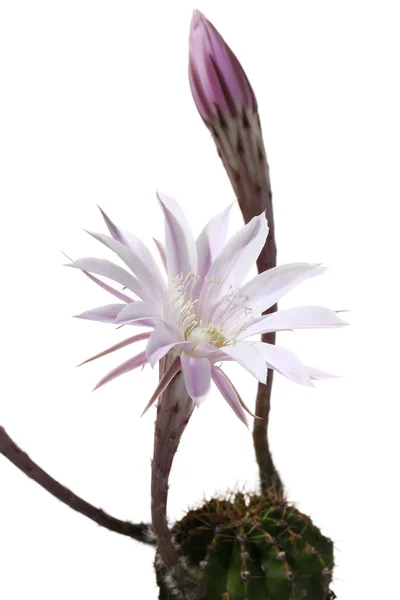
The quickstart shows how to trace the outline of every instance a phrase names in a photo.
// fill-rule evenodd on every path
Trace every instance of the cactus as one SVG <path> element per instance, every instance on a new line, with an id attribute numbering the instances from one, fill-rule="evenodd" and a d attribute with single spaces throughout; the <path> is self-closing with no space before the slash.
<path id="1" fill-rule="evenodd" d="M 323 536 L 308 516 L 302 514 L 281 495 L 269 492 L 261 495 L 238 493 L 231 494 L 227 499 L 213 498 L 199 508 L 189 511 L 182 520 L 176 523 L 173 529 L 175 540 L 190 567 L 196 571 L 206 590 L 204 598 L 208 600 L 300 600 L 306 598 L 310 600 L 333 600 L 335 594 L 328 589 L 332 579 L 333 560 L 333 544 L 331 540 Z M 160 598 L 177 598 L 171 589 L 163 592 Z"/>

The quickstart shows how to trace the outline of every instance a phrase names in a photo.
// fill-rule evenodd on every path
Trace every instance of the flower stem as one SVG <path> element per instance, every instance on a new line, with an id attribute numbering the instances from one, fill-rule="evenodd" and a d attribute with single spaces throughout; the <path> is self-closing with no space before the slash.
<path id="1" fill-rule="evenodd" d="M 152 524 L 157 546 L 156 569 L 160 587 L 168 581 L 168 588 L 177 596 L 184 598 L 188 592 L 191 598 L 198 597 L 193 595 L 201 585 L 196 576 L 189 572 L 174 542 L 172 534 L 169 528 L 167 516 L 168 484 L 171 468 L 180 440 L 193 412 L 194 404 L 188 395 L 184 383 L 181 371 L 173 379 L 161 396 L 157 408 L 157 414 L 155 426 L 154 451 L 152 464 L 151 499 Z M 160 362 L 160 377 L 170 365 L 172 358 L 168 356 Z"/>
<path id="2" fill-rule="evenodd" d="M 265 212 L 269 227 L 268 237 L 257 261 L 257 270 L 261 273 L 276 266 L 277 253 L 271 188 L 269 170 L 258 113 L 243 108 L 241 115 L 231 118 L 222 115 L 208 123 L 220 157 L 226 170 L 236 195 L 245 223 L 247 223 L 255 216 Z M 266 385 L 260 383 L 258 387 L 255 413 L 262 418 L 254 421 L 253 438 L 256 457 L 259 469 L 261 490 L 272 489 L 283 494 L 283 485 L 272 458 L 268 440 L 268 429 L 273 376 L 273 370 L 268 370 Z M 262 341 L 275 344 L 275 333 L 267 333 L 262 336 Z M 268 309 L 264 314 L 277 311 L 277 304 Z"/>
<path id="3" fill-rule="evenodd" d="M 0 452 L 13 464 L 30 478 L 62 502 L 71 508 L 97 523 L 99 525 L 119 534 L 127 536 L 137 541 L 151 545 L 155 544 L 154 540 L 151 535 L 151 527 L 143 523 L 136 524 L 118 519 L 108 514 L 101 509 L 95 507 L 79 497 L 67 488 L 54 479 L 32 460 L 15 442 L 7 433 L 4 428 L 0 426 Z"/>

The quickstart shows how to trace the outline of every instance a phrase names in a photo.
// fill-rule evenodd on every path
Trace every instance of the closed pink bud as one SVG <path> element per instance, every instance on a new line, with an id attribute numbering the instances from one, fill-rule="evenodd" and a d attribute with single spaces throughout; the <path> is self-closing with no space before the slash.
<path id="1" fill-rule="evenodd" d="M 246 75 L 237 58 L 215 28 L 200 11 L 195 10 L 192 19 L 190 35 L 189 77 L 193 96 L 200 114 L 204 120 L 208 121 L 218 115 L 221 119 L 226 115 L 234 118 L 242 113 L 243 108 L 254 111 L 258 110 L 255 96 Z"/>

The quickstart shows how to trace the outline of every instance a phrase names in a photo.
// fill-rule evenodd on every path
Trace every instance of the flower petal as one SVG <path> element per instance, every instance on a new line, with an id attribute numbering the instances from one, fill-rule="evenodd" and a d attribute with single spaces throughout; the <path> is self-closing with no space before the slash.
<path id="1" fill-rule="evenodd" d="M 204 343 L 196 344 L 190 341 L 180 341 L 180 330 L 173 324 L 164 321 L 157 324 L 150 339 L 149 339 L 146 350 L 149 362 L 152 367 L 164 356 L 173 349 L 177 352 L 183 351 L 190 354 L 193 358 L 203 358 L 207 357 L 210 361 L 215 362 L 214 356 L 217 352 L 216 348 L 210 344 Z"/>
<path id="2" fill-rule="evenodd" d="M 166 272 L 167 272 L 167 265 L 166 252 L 164 244 L 160 241 L 155 238 L 153 238 L 160 256 L 162 262 Z"/>
<path id="3" fill-rule="evenodd" d="M 212 285 L 209 284 L 204 286 L 200 297 L 200 305 L 199 310 L 200 314 L 204 313 L 206 307 L 210 309 L 218 303 L 218 299 L 225 295 L 231 286 L 234 288 L 240 285 L 250 269 L 254 264 L 266 240 L 268 232 L 268 226 L 264 213 L 255 217 L 229 240 L 221 252 L 214 261 L 208 273 Z M 212 320 L 212 314 L 209 319 Z"/>
<path id="4" fill-rule="evenodd" d="M 153 319 L 157 321 L 161 319 L 159 313 L 155 307 L 151 302 L 143 301 L 139 301 L 137 302 L 133 302 L 129 304 L 124 306 L 115 322 L 118 324 L 130 323 L 142 319 Z"/>
<path id="5" fill-rule="evenodd" d="M 253 319 L 246 324 L 246 328 L 239 338 L 243 339 L 252 335 L 274 331 L 280 331 L 294 329 L 319 328 L 332 328 L 344 326 L 348 324 L 340 318 L 335 311 L 324 307 L 316 306 L 305 306 L 286 309 L 270 314 Z"/>
<path id="6" fill-rule="evenodd" d="M 197 298 L 200 293 L 204 283 L 204 278 L 210 270 L 212 264 L 222 249 L 225 243 L 226 236 L 229 220 L 229 216 L 232 204 L 230 205 L 208 222 L 200 234 L 196 242 L 198 258 L 198 264 L 197 273 L 199 276 L 195 284 L 192 297 Z"/>
<path id="7" fill-rule="evenodd" d="M 85 272 L 89 272 L 112 279 L 130 290 L 141 298 L 147 293 L 137 278 L 123 268 L 115 264 L 108 260 L 88 257 L 89 258 L 82 258 L 65 265 L 65 266 L 79 269 Z"/>
<path id="8" fill-rule="evenodd" d="M 292 263 L 278 266 L 270 269 L 256 276 L 242 287 L 241 291 L 243 295 L 247 296 L 246 306 L 251 309 L 254 315 L 261 313 L 271 307 L 285 295 L 291 289 L 306 279 L 322 274 L 326 269 L 319 264 L 303 263 Z"/>
<path id="9" fill-rule="evenodd" d="M 313 385 L 311 381 L 309 368 L 305 366 L 295 354 L 285 348 L 271 344 L 262 342 L 255 342 L 254 345 L 257 350 L 266 362 L 268 367 L 277 371 L 286 377 L 302 385 L 311 386 Z"/>
<path id="10" fill-rule="evenodd" d="M 177 374 L 181 369 L 181 365 L 179 357 L 176 357 L 174 361 L 163 375 L 153 394 L 141 415 L 142 417 L 152 405 L 163 392 L 167 387 L 172 380 Z"/>
<path id="11" fill-rule="evenodd" d="M 163 322 L 158 322 L 147 343 L 146 350 L 148 361 L 152 367 L 179 342 L 179 330 L 171 325 L 170 326 Z"/>
<path id="12" fill-rule="evenodd" d="M 151 253 L 144 243 L 136 236 L 129 232 L 123 230 L 116 226 L 101 208 L 99 206 L 99 209 L 103 217 L 111 235 L 114 239 L 126 246 L 136 255 L 141 259 L 142 263 L 144 263 L 157 281 L 156 283 L 159 288 L 163 290 L 165 289 L 165 284 L 158 267 Z"/>
<path id="13" fill-rule="evenodd" d="M 144 351 L 132 358 L 131 358 L 112 370 L 98 382 L 93 391 L 99 388 L 107 383 L 123 374 L 135 369 L 146 364 L 147 360 L 146 354 Z"/>
<path id="14" fill-rule="evenodd" d="M 83 275 L 84 274 L 90 279 L 105 290 L 124 302 L 129 304 L 133 299 L 128 296 L 122 292 L 121 292 L 110 286 L 93 275 L 86 271 L 82 271 Z"/>
<path id="15" fill-rule="evenodd" d="M 265 384 L 266 380 L 267 370 L 265 362 L 260 354 L 254 346 L 254 343 L 248 342 L 237 342 L 236 344 L 223 347 L 223 352 L 229 356 L 243 367 L 259 381 Z"/>
<path id="16" fill-rule="evenodd" d="M 179 204 L 173 199 L 161 193 L 157 193 L 165 219 L 166 258 L 167 256 L 168 276 L 170 281 L 177 275 L 183 274 L 184 277 L 191 272 L 197 273 L 197 252 L 195 243 L 192 232 L 185 216 Z"/>
<path id="17" fill-rule="evenodd" d="M 195 358 L 183 352 L 181 355 L 181 362 L 185 385 L 188 394 L 196 404 L 198 407 L 205 400 L 209 392 L 211 383 L 211 365 L 208 358 Z"/>
<path id="18" fill-rule="evenodd" d="M 87 359 L 79 364 L 78 366 L 81 366 L 92 361 L 111 353 L 127 346 L 136 342 L 146 339 L 150 337 L 152 332 L 143 332 L 143 333 L 132 336 L 120 342 L 97 354 Z"/>
<path id="19" fill-rule="evenodd" d="M 128 303 L 132 301 L 132 298 L 110 286 L 87 271 L 82 271 L 82 273 L 99 286 L 116 297 L 124 302 Z M 73 263 L 73 261 L 67 254 L 63 253 L 70 262 Z"/>
<path id="20" fill-rule="evenodd" d="M 115 323 L 115 319 L 121 311 L 127 304 L 111 304 L 102 306 L 92 309 L 86 311 L 73 317 L 77 318 L 96 321 L 103 322 Z"/>
<path id="21" fill-rule="evenodd" d="M 122 261 L 131 269 L 138 279 L 145 293 L 142 299 L 150 300 L 160 308 L 162 306 L 164 290 L 161 286 L 157 272 L 153 268 L 153 259 L 148 262 L 142 259 L 142 252 L 135 252 L 120 242 L 109 236 L 99 233 L 87 232 L 93 237 L 117 254 Z"/>
<path id="22" fill-rule="evenodd" d="M 312 380 L 321 380 L 335 378 L 339 378 L 340 376 L 323 371 L 314 367 L 307 366 L 310 376 Z"/>
<path id="23" fill-rule="evenodd" d="M 227 402 L 239 419 L 248 427 L 247 419 L 241 404 L 236 390 L 224 372 L 217 367 L 213 366 L 211 369 L 211 377 L 223 397 Z"/>

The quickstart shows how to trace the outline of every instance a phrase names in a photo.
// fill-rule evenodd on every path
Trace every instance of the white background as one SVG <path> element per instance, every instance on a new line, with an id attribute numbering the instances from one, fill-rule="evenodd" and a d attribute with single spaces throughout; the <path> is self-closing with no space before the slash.
<path id="1" fill-rule="evenodd" d="M 197 233 L 206 220 L 233 200 L 232 190 L 208 133 L 196 111 L 187 80 L 187 42 L 192 6 L 191 2 L 13 1 L 0 2 L 1 313 L 1 378 L 0 423 L 39 464 L 81 496 L 117 516 L 135 521 L 150 519 L 149 482 L 155 408 L 141 420 L 139 415 L 157 383 L 157 374 L 149 369 L 129 374 L 93 394 L 90 389 L 105 372 L 129 356 L 129 349 L 76 370 L 75 364 L 124 337 L 111 326 L 75 320 L 71 315 L 107 302 L 107 295 L 77 272 L 63 268 L 61 250 L 74 257 L 110 255 L 82 229 L 104 230 L 96 202 L 118 223 L 140 235 L 147 242 L 164 231 L 155 196 L 156 187 L 181 201 Z M 270 434 L 272 449 L 290 496 L 336 543 L 335 590 L 340 600 L 395 598 L 399 526 L 396 451 L 398 447 L 398 295 L 399 117 L 398 58 L 400 50 L 396 1 L 309 0 L 244 2 L 205 0 L 197 6 L 216 25 L 238 55 L 256 91 L 271 169 L 280 263 L 303 260 L 330 264 L 329 273 L 292 291 L 280 305 L 322 304 L 335 309 L 349 309 L 352 326 L 340 331 L 315 331 L 279 335 L 279 342 L 296 351 L 305 362 L 344 375 L 341 379 L 319 383 L 313 391 L 275 376 Z M 157 598 L 152 562 L 153 550 L 103 529 L 56 501 L 0 456 L 0 594 L 6 600 Z M 249 434 L 214 390 L 200 411 L 196 411 L 182 441 L 171 478 L 169 513 L 172 520 L 203 497 L 239 484 L 255 489 L 257 473 Z M 249 403 L 255 396 L 256 384 L 238 367 L 230 373 Z M 231 232 L 242 224 L 239 209 L 234 209 Z"/>

